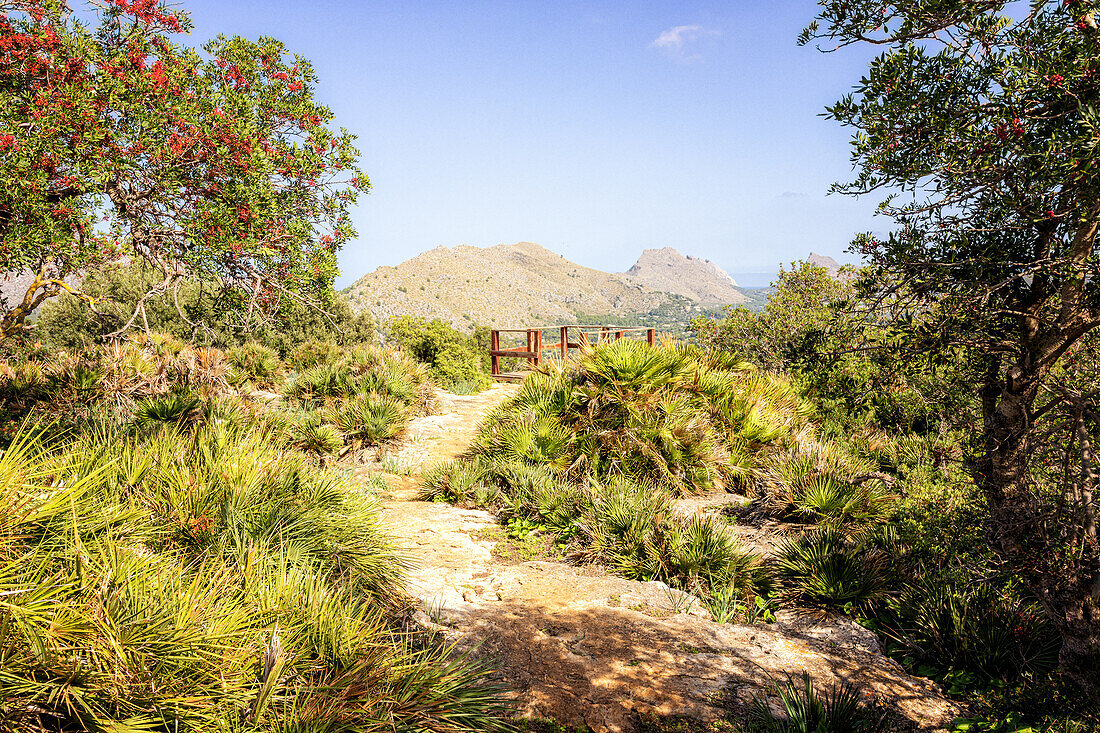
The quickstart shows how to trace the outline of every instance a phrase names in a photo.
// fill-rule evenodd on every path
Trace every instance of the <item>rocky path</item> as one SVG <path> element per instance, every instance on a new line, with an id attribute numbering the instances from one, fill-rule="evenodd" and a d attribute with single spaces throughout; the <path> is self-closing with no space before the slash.
<path id="1" fill-rule="evenodd" d="M 498 385 L 480 395 L 463 397 L 441 393 L 439 414 L 413 421 L 410 440 L 398 458 L 413 470 L 406 476 L 386 475 L 390 491 L 385 500 L 385 522 L 416 565 L 409 575 L 409 591 L 421 603 L 420 621 L 439 630 L 459 646 L 493 658 L 503 678 L 514 687 L 519 714 L 554 719 L 572 726 L 588 725 L 595 732 L 634 730 L 639 719 L 652 716 L 684 716 L 702 721 L 719 720 L 731 706 L 743 705 L 767 691 L 769 679 L 809 671 L 819 685 L 851 681 L 875 704 L 885 705 L 922 728 L 940 728 L 959 713 L 928 681 L 907 676 L 897 664 L 882 655 L 875 635 L 844 618 L 816 619 L 783 613 L 776 624 L 730 625 L 715 624 L 695 600 L 660 583 L 628 581 L 593 570 L 545 560 L 502 559 L 493 549 L 503 535 L 491 513 L 416 501 L 417 474 L 435 463 L 455 458 L 467 447 L 484 415 L 514 392 L 514 386 Z"/>

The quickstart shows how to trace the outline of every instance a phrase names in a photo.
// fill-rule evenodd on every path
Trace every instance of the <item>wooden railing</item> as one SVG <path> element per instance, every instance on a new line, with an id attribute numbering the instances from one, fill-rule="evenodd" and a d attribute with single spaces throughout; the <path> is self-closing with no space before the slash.
<path id="1" fill-rule="evenodd" d="M 651 346 L 655 344 L 656 330 L 650 327 L 565 325 L 553 327 L 520 329 L 495 329 L 491 331 L 490 352 L 493 378 L 505 380 L 522 380 L 524 372 L 501 372 L 500 359 L 507 357 L 525 359 L 528 363 L 528 368 L 540 366 L 548 352 L 552 358 L 568 359 L 570 351 L 585 349 L 594 343 L 644 335 L 646 342 Z M 501 348 L 501 334 L 524 334 L 526 341 L 525 345 L 511 348 Z M 557 343 L 544 343 L 543 332 L 556 332 L 559 339 Z"/>

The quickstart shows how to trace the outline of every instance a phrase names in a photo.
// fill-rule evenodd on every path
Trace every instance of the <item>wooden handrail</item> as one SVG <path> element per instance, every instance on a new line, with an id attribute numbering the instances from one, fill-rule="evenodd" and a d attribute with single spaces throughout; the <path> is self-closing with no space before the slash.
<path id="1" fill-rule="evenodd" d="M 493 377 L 501 377 L 500 357 L 527 359 L 529 368 L 541 366 L 546 351 L 553 351 L 562 360 L 568 359 L 570 349 L 588 349 L 593 340 L 597 342 L 623 339 L 629 334 L 645 333 L 647 345 L 654 346 L 656 341 L 656 328 L 641 326 L 628 327 L 613 325 L 568 324 L 559 326 L 538 327 L 523 329 L 491 329 L 491 343 L 489 351 Z M 525 346 L 501 348 L 500 341 L 500 334 L 525 334 Z M 556 343 L 543 343 L 543 331 L 558 330 L 560 340 Z M 578 331 L 578 341 L 569 341 L 570 330 Z M 519 379 L 519 374 L 509 377 Z M 595 335 L 595 339 L 590 339 L 590 335 Z"/>

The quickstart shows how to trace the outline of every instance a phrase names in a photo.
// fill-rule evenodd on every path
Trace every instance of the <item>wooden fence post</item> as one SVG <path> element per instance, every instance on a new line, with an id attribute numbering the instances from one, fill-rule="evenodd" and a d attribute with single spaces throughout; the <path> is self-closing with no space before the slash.
<path id="1" fill-rule="evenodd" d="M 560 339 L 561 341 L 560 346 L 561 358 L 563 362 L 568 358 L 568 326 L 562 326 L 560 329 Z"/>
<path id="2" fill-rule="evenodd" d="M 500 373 L 500 367 L 499 356 L 494 352 L 491 356 L 491 372 L 493 376 L 498 376 Z M 496 352 L 499 351 L 499 334 L 498 330 L 494 329 L 491 332 L 491 351 Z"/>
<path id="3" fill-rule="evenodd" d="M 541 329 L 535 332 L 535 366 L 537 367 L 541 366 L 543 346 L 542 333 Z"/>
<path id="4" fill-rule="evenodd" d="M 648 346 L 655 346 L 655 328 L 648 328 L 646 334 L 646 338 Z"/>

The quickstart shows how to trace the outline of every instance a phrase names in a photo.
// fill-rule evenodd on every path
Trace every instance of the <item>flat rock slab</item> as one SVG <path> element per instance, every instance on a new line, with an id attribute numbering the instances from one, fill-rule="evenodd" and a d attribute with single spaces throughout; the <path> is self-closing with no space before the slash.
<path id="1" fill-rule="evenodd" d="M 555 562 L 535 561 L 510 566 L 493 559 L 493 540 L 483 539 L 496 524 L 491 513 L 432 503 L 399 501 L 386 504 L 387 526 L 402 540 L 413 564 L 408 587 L 422 606 L 417 618 L 463 648 L 493 659 L 501 677 L 516 689 L 516 700 L 523 715 L 552 718 L 570 725 L 587 725 L 596 731 L 630 731 L 642 715 L 683 715 L 705 721 L 721 719 L 729 704 L 749 704 L 754 696 L 767 695 L 770 682 L 808 671 L 819 686 L 852 682 L 871 704 L 887 706 L 922 728 L 942 728 L 960 712 L 931 682 L 906 675 L 900 665 L 881 654 L 875 634 L 842 617 L 819 618 L 783 613 L 774 624 L 728 625 L 714 623 L 696 599 L 658 582 L 641 583 Z"/>

